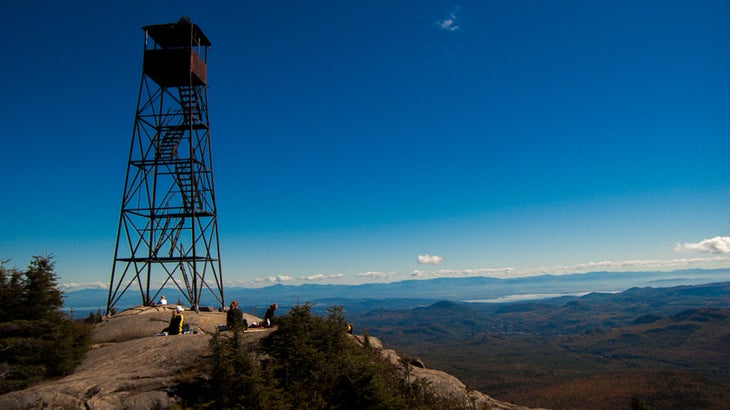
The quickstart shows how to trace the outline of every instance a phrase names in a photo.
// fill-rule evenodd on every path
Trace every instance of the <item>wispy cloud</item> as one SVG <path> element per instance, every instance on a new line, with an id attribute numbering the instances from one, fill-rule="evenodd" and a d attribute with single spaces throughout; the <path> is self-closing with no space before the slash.
<path id="1" fill-rule="evenodd" d="M 389 273 L 381 272 L 364 272 L 356 275 L 357 277 L 366 278 L 387 278 L 395 276 L 395 272 L 387 272 Z"/>
<path id="2" fill-rule="evenodd" d="M 460 30 L 461 28 L 457 21 L 459 12 L 461 8 L 457 6 L 457 7 L 452 10 L 446 17 L 438 20 L 436 22 L 437 27 L 444 31 L 448 31 L 452 32 Z"/>
<path id="3" fill-rule="evenodd" d="M 413 278 L 433 278 L 442 277 L 446 278 L 451 277 L 460 277 L 485 276 L 501 278 L 514 277 L 515 271 L 513 268 L 505 267 L 507 268 L 488 268 L 466 269 L 443 269 L 432 272 L 421 270 L 414 270 L 409 276 Z"/>
<path id="4" fill-rule="evenodd" d="M 730 237 L 717 236 L 711 239 L 707 239 L 694 243 L 677 243 L 674 249 L 676 252 L 685 251 L 696 251 L 715 254 L 730 253 Z"/>
<path id="5" fill-rule="evenodd" d="M 432 264 L 436 265 L 440 264 L 443 260 L 444 258 L 440 256 L 434 255 L 424 254 L 426 255 L 418 255 L 417 260 L 418 264 Z"/>
<path id="6" fill-rule="evenodd" d="M 63 283 L 59 284 L 59 288 L 64 291 L 73 291 L 83 289 L 108 289 L 108 283 L 102 282 L 97 281 L 98 282 L 69 283 Z"/>
<path id="7" fill-rule="evenodd" d="M 705 267 L 715 265 L 721 266 L 730 262 L 730 256 L 715 256 L 713 257 L 681 258 L 667 260 L 649 259 L 614 261 L 599 261 L 568 265 L 539 266 L 520 268 L 505 267 L 501 268 L 443 269 L 434 271 L 422 270 L 416 270 L 410 273 L 409 277 L 418 279 L 481 276 L 505 279 L 545 275 L 561 275 L 602 271 L 636 271 L 659 270 L 670 270 L 683 269 L 701 266 Z"/>
<path id="8" fill-rule="evenodd" d="M 245 280 L 241 279 L 231 280 L 226 280 L 224 284 L 225 287 L 242 287 L 249 286 L 253 284 L 259 284 L 263 282 L 263 279 L 259 278 L 257 282 L 257 280 Z"/>
<path id="9" fill-rule="evenodd" d="M 416 270 L 409 274 L 411 275 L 408 276 L 415 278 L 427 278 L 433 275 L 431 272 L 422 270 Z"/>
<path id="10" fill-rule="evenodd" d="M 714 257 L 682 258 L 665 260 L 657 259 L 647 259 L 616 261 L 601 261 L 570 265 L 559 265 L 548 267 L 537 267 L 537 272 L 556 275 L 575 273 L 582 273 L 600 270 L 639 270 L 656 269 L 660 270 L 688 268 L 695 266 L 711 263 L 720 263 L 730 261 L 730 257 Z"/>
<path id="11" fill-rule="evenodd" d="M 607 260 L 565 265 L 514 267 L 497 267 L 454 269 L 438 269 L 430 270 L 426 267 L 406 273 L 371 271 L 359 273 L 354 276 L 362 280 L 388 281 L 408 279 L 424 279 L 481 276 L 505 279 L 545 275 L 561 275 L 605 271 L 666 271 L 695 268 L 713 269 L 718 268 L 727 268 L 730 264 L 730 257 L 728 249 L 730 237 L 717 237 L 696 243 L 676 244 L 675 251 L 692 250 L 717 254 L 699 257 L 668 259 L 639 259 L 615 261 Z M 318 274 L 294 277 L 286 275 L 280 275 L 256 278 L 252 280 L 228 280 L 225 285 L 230 287 L 263 286 L 276 283 L 330 282 L 344 280 L 352 276 L 339 273 L 330 275 Z M 108 289 L 108 283 L 98 281 L 82 283 L 60 283 L 59 287 L 64 291 L 71 291 L 83 289 Z M 419 264 L 429 260 L 431 264 L 443 257 L 432 255 L 419 255 Z M 154 282 L 151 286 L 157 288 L 163 284 Z"/>
<path id="12" fill-rule="evenodd" d="M 507 267 L 503 268 L 489 268 L 467 269 L 458 270 L 448 269 L 436 271 L 435 274 L 440 277 L 469 276 L 483 276 L 504 277 L 508 277 L 516 271 L 512 268 Z"/>
<path id="13" fill-rule="evenodd" d="M 316 275 L 304 276 L 298 278 L 307 281 L 320 281 L 332 279 L 337 279 L 345 276 L 343 275 L 345 274 L 334 274 L 330 275 L 318 274 L 314 274 Z"/>

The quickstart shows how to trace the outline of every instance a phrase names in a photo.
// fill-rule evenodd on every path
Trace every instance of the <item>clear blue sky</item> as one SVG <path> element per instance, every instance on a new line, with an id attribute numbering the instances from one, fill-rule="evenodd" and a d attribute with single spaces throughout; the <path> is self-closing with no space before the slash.
<path id="1" fill-rule="evenodd" d="M 688 267 L 730 267 L 730 3 L 726 1 L 356 1 L 124 2 L 3 2 L 0 6 L 0 28 L 4 42 L 2 64 L 2 203 L 0 210 L 0 259 L 11 259 L 7 266 L 25 267 L 32 255 L 54 254 L 62 284 L 108 283 L 141 71 L 144 25 L 174 22 L 186 14 L 212 41 L 208 65 L 211 132 L 224 282 L 248 286 L 279 282 L 351 283 L 479 274 L 502 277 L 597 270 L 664 270 Z"/>

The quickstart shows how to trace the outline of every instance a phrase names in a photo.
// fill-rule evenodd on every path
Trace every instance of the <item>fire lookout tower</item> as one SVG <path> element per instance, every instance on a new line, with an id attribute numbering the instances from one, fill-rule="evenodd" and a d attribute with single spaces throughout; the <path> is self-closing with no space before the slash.
<path id="1" fill-rule="evenodd" d="M 208 50 L 211 44 L 199 27 L 183 17 L 176 23 L 144 26 L 145 38 L 143 68 L 123 195 L 107 304 L 108 313 L 130 287 L 138 292 L 144 305 L 156 300 L 164 288 L 179 290 L 193 309 L 198 310 L 204 293 L 214 298 L 208 303 L 224 305 L 209 130 L 206 67 Z"/>

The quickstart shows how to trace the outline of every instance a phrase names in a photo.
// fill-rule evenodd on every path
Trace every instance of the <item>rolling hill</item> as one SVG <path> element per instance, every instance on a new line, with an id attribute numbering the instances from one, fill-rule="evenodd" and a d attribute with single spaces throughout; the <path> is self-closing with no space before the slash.
<path id="1" fill-rule="evenodd" d="M 536 407 L 575 409 L 628 407 L 631 401 L 647 404 L 651 408 L 727 408 L 730 404 L 730 290 L 730 282 L 665 288 L 634 288 L 618 294 L 591 294 L 581 297 L 566 297 L 528 303 L 494 304 L 459 303 L 443 301 L 424 307 L 397 310 L 377 309 L 353 319 L 355 324 L 378 336 L 385 344 L 452 373 L 474 388 L 492 392 L 509 400 Z"/>

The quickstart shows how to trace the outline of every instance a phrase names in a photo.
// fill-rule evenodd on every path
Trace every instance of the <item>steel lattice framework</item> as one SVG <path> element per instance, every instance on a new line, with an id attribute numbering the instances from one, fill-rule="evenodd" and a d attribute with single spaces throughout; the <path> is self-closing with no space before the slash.
<path id="1" fill-rule="evenodd" d="M 130 288 L 138 291 L 143 304 L 150 304 L 166 288 L 177 288 L 193 309 L 198 310 L 203 294 L 210 294 L 221 307 L 224 303 L 210 141 L 206 73 L 209 42 L 198 26 L 184 18 L 176 23 L 145 26 L 144 62 L 118 228 L 107 306 L 108 313 Z"/>

